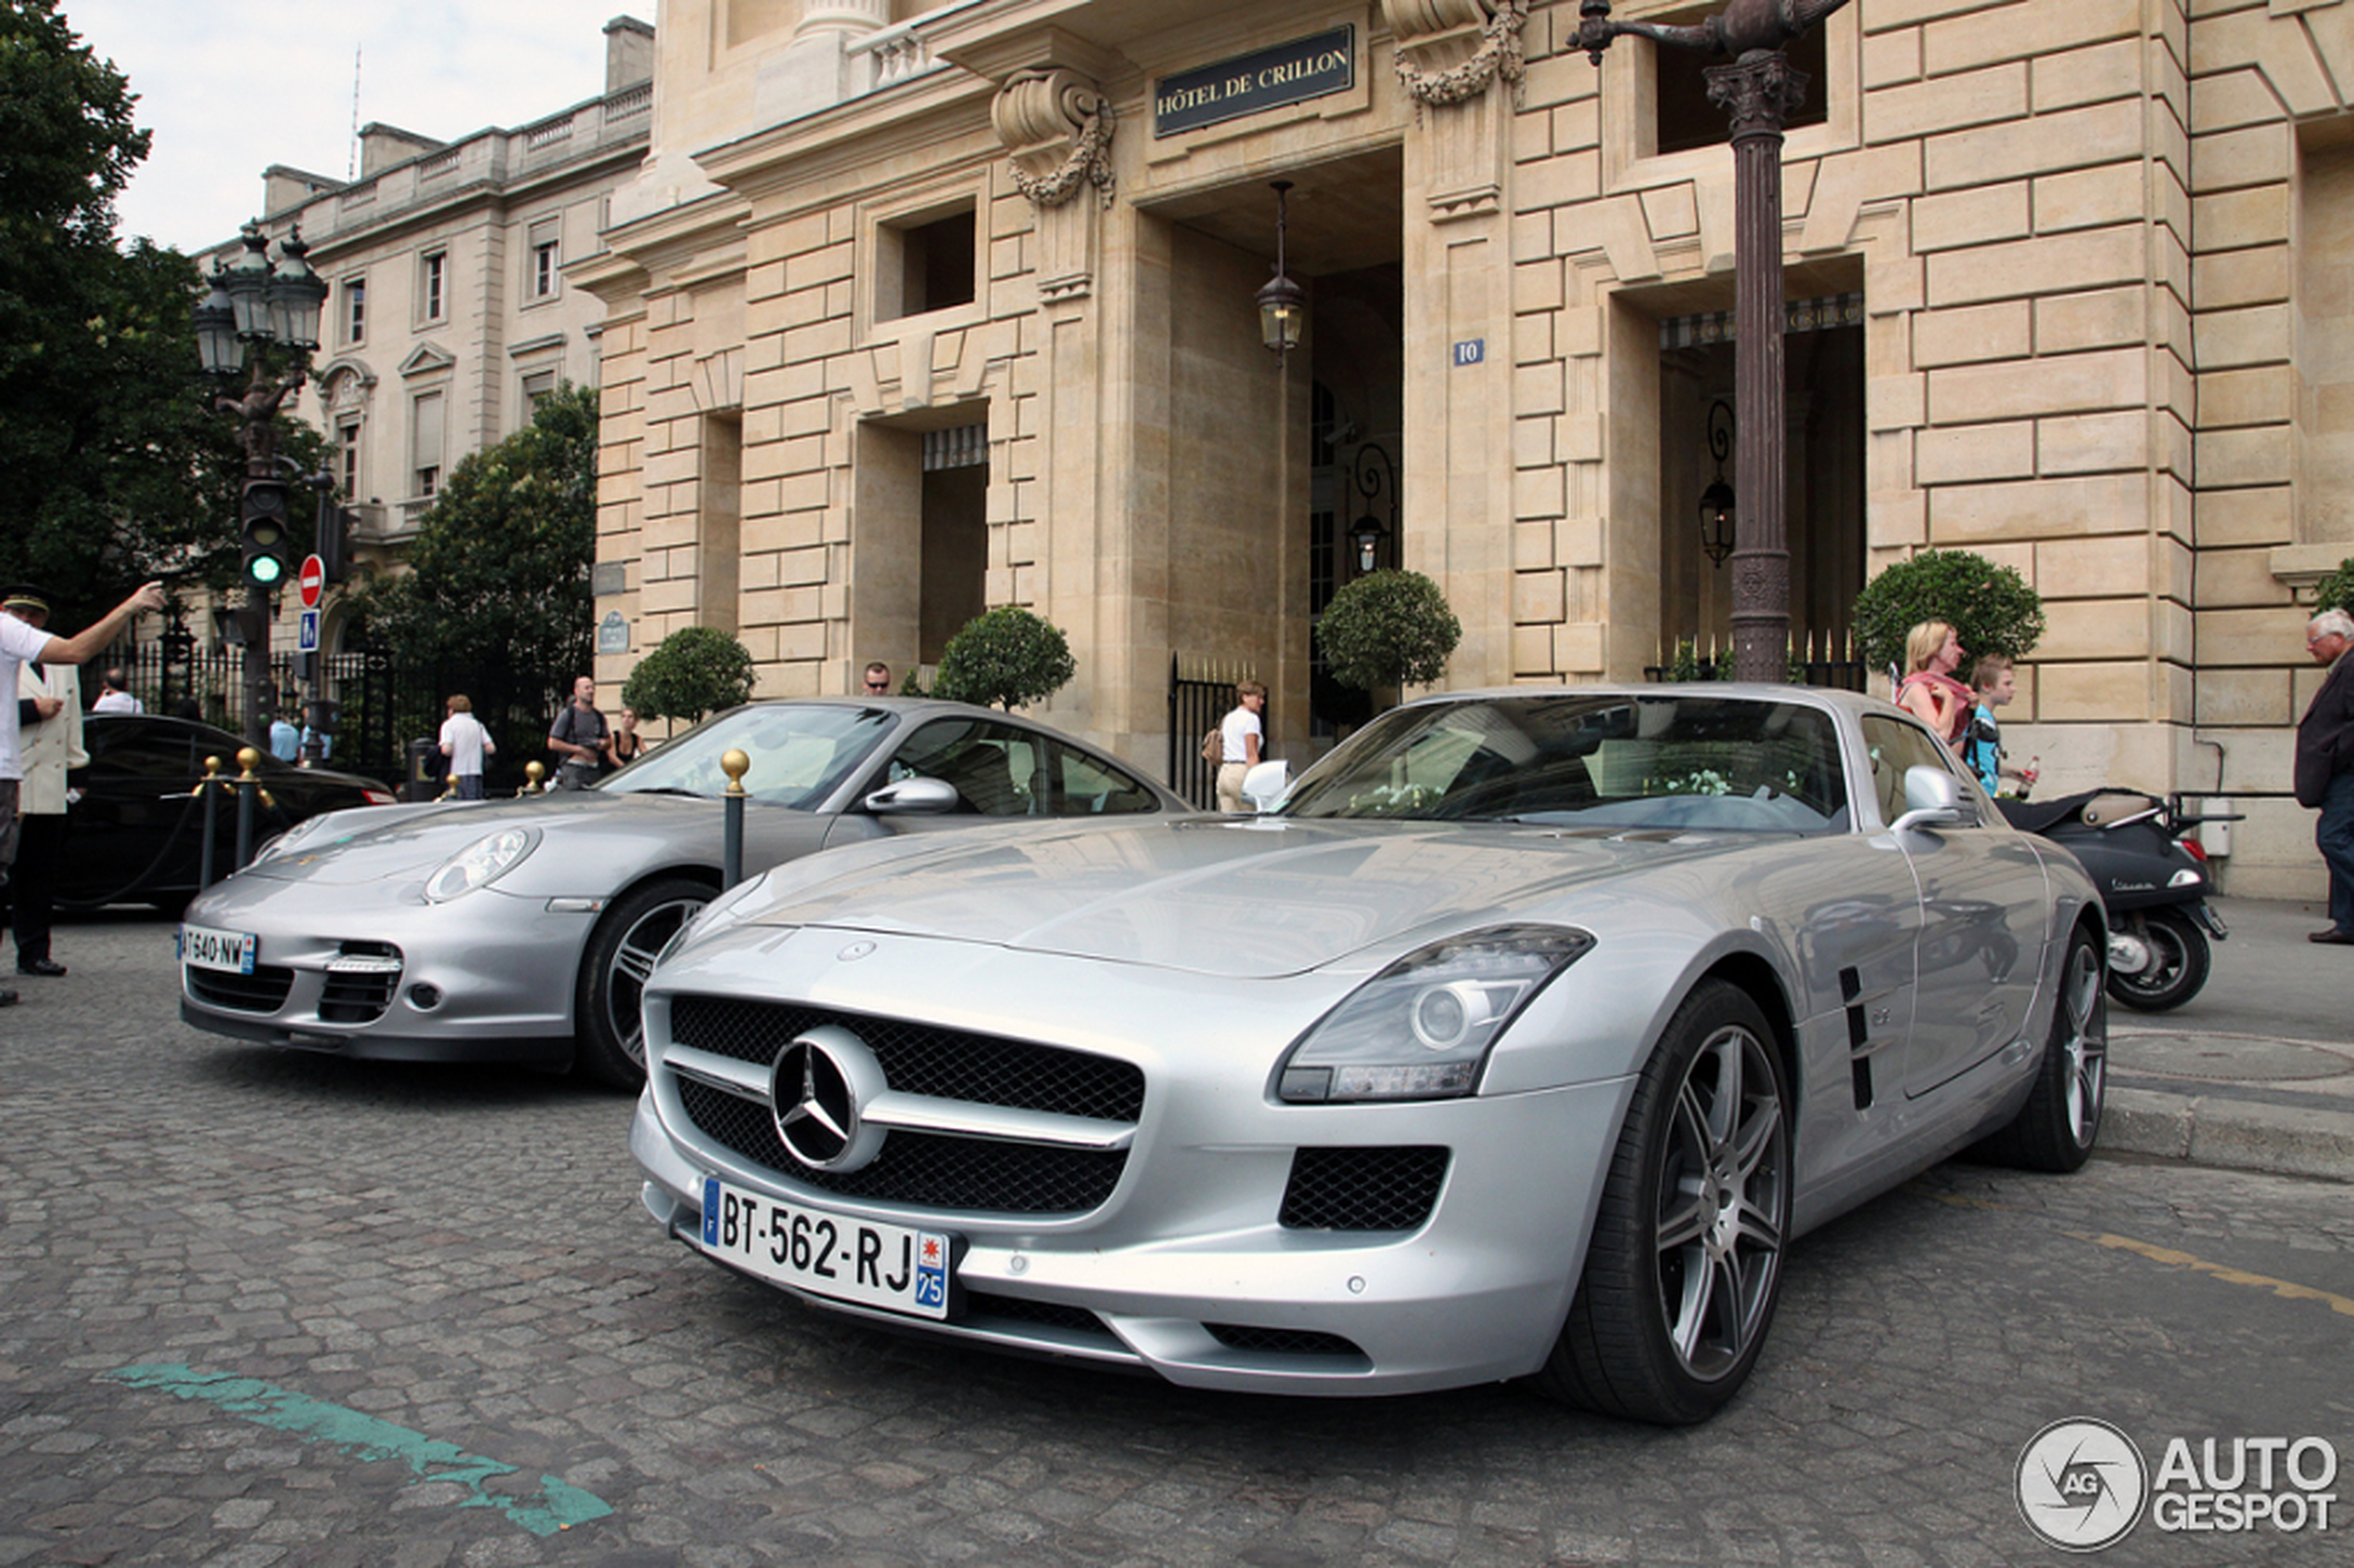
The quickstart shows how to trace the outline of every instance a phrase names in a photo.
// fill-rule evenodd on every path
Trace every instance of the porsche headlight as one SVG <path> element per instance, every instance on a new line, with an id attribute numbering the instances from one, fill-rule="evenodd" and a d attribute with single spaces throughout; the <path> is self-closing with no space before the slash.
<path id="1" fill-rule="evenodd" d="M 1288 1051 L 1278 1072 L 1278 1097 L 1290 1104 L 1457 1098 L 1471 1093 L 1488 1050 L 1509 1023 L 1544 985 L 1596 944 L 1589 933 L 1567 928 L 1514 925 L 1475 932 L 1424 947 L 1387 966 L 1306 1032 Z"/>
<path id="2" fill-rule="evenodd" d="M 529 854 L 540 839 L 536 829 L 509 828 L 481 838 L 449 858 L 426 879 L 424 896 L 431 903 L 446 902 L 494 882 Z"/>

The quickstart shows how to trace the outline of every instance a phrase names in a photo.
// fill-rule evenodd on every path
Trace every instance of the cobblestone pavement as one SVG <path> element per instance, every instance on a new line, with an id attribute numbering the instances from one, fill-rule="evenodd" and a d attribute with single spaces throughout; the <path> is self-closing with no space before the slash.
<path id="1" fill-rule="evenodd" d="M 2354 1208 L 2345 1185 L 2114 1157 L 2062 1180 L 1951 1164 L 1800 1244 L 1770 1347 L 1748 1394 L 1705 1428 L 1664 1433 L 1567 1414 L 1512 1386 L 1382 1401 L 1297 1401 L 1203 1395 L 1078 1369 L 977 1356 L 835 1321 L 714 1268 L 662 1237 L 639 1207 L 623 1098 L 536 1075 L 363 1065 L 272 1052 L 196 1033 L 177 1023 L 168 923 L 154 918 L 80 924 L 59 933 L 70 979 L 25 981 L 26 1003 L 0 1016 L 0 1563 L 798 1564 L 1806 1564 L 2000 1568 L 2066 1562 L 2022 1525 L 2011 1485 L 2021 1447 L 2047 1423 L 2086 1415 L 2117 1423 L 2155 1461 L 2171 1436 L 2321 1435 L 2354 1462 Z M 2102 1565 L 2354 1562 L 2354 1528 L 2184 1536 L 2145 1524 Z"/>

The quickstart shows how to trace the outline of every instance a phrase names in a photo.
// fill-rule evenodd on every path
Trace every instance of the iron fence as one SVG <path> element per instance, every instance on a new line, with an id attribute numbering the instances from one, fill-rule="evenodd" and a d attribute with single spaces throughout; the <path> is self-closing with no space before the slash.
<path id="1" fill-rule="evenodd" d="M 1249 665 L 1172 654 L 1168 702 L 1170 719 L 1168 778 L 1170 788 L 1201 810 L 1217 809 L 1216 784 L 1219 765 L 1203 759 L 1201 746 L 1208 730 L 1218 726 L 1235 704 L 1235 683 L 1256 677 Z M 1273 734 L 1272 719 L 1262 713 L 1263 734 Z"/>
<path id="2" fill-rule="evenodd" d="M 315 696 L 336 702 L 335 719 L 325 761 L 334 767 L 397 784 L 409 781 L 412 743 L 437 737 L 449 694 L 464 693 L 499 748 L 486 766 L 486 786 L 494 792 L 517 789 L 525 781 L 525 765 L 535 759 L 550 765 L 544 740 L 561 696 L 525 689 L 500 669 L 489 666 L 423 668 L 399 662 L 388 651 L 362 645 L 321 657 L 315 689 L 297 679 L 295 654 L 275 651 L 268 656 L 270 702 L 299 726 L 305 699 Z M 192 639 L 174 643 L 169 631 L 161 640 L 114 646 L 84 674 L 84 700 L 95 699 L 98 669 L 123 670 L 129 689 L 150 711 L 196 719 L 241 736 L 247 732 L 243 653 L 235 649 L 196 647 Z"/>

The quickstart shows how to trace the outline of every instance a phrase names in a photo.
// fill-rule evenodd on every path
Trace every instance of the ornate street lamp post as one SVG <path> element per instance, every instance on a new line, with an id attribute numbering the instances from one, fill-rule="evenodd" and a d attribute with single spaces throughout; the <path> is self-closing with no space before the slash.
<path id="1" fill-rule="evenodd" d="M 1632 34 L 1661 44 L 1733 57 L 1733 63 L 1707 68 L 1709 101 L 1728 110 L 1736 168 L 1736 487 L 1743 500 L 1736 514 L 1732 592 L 1736 679 L 1774 682 L 1788 678 L 1790 592 L 1785 482 L 1785 420 L 1781 223 L 1781 157 L 1787 117 L 1803 102 L 1806 77 L 1791 67 L 1782 46 L 1843 6 L 1848 0 L 1731 0 L 1723 12 L 1690 26 L 1614 21 L 1608 0 L 1582 0 L 1577 44 L 1596 65 L 1614 37 Z"/>
<path id="2" fill-rule="evenodd" d="M 248 741 L 266 746 L 274 704 L 269 664 L 272 592 L 287 570 L 287 487 L 279 475 L 277 411 L 283 400 L 305 384 L 310 355 L 320 346 L 320 319 L 329 286 L 308 264 L 298 229 L 281 244 L 279 259 L 272 265 L 259 223 L 248 222 L 242 231 L 246 251 L 233 263 L 214 268 L 208 296 L 193 313 L 203 370 L 225 382 L 250 364 L 250 381 L 242 397 L 220 396 L 215 409 L 240 416 L 247 472 L 241 498 L 242 571 L 247 586 L 246 606 L 235 617 L 243 642 L 244 728 Z M 285 375 L 273 383 L 267 374 L 265 350 L 274 345 L 290 350 L 292 362 Z"/>

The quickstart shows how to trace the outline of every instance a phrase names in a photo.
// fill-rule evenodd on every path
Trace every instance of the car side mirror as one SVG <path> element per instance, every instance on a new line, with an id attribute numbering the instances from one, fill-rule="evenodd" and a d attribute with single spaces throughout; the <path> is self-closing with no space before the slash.
<path id="1" fill-rule="evenodd" d="M 1928 765 L 1914 765 L 1906 770 L 1905 780 L 1905 810 L 1892 826 L 1892 831 L 1900 834 L 1934 827 L 1965 825 L 1977 819 L 1965 803 L 1959 779 L 1946 771 Z"/>
<path id="2" fill-rule="evenodd" d="M 1287 795 L 1290 782 L 1287 763 L 1278 760 L 1260 763 L 1249 769 L 1243 781 L 1242 792 L 1256 811 L 1263 813 L 1274 810 Z"/>
<path id="3" fill-rule="evenodd" d="M 868 793 L 862 803 L 868 812 L 880 816 L 906 815 L 912 816 L 954 814 L 963 803 L 956 787 L 943 779 L 917 776 Z"/>

